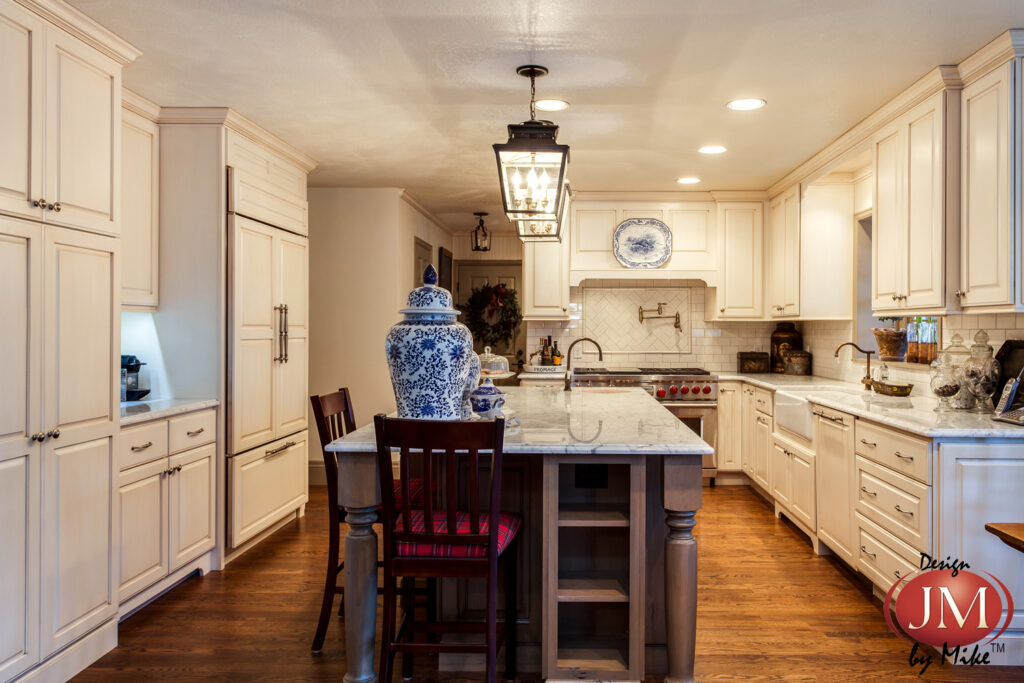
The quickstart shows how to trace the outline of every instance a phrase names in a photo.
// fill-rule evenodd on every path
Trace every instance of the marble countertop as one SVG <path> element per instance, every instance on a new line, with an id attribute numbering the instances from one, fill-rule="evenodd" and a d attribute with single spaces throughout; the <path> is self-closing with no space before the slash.
<path id="1" fill-rule="evenodd" d="M 194 411 L 218 406 L 220 402 L 216 399 L 156 399 L 149 400 L 122 402 L 120 410 L 120 423 L 121 427 L 165 418 Z"/>
<path id="2" fill-rule="evenodd" d="M 568 393 L 557 387 L 502 387 L 506 394 L 506 418 L 519 417 L 522 425 L 506 428 L 504 452 L 509 454 L 522 453 L 580 454 L 707 454 L 713 452 L 712 448 L 641 388 L 602 388 L 578 389 Z M 327 446 L 327 450 L 345 453 L 373 452 L 376 448 L 373 424 L 368 424 Z"/>
<path id="3" fill-rule="evenodd" d="M 734 374 L 718 374 L 719 381 L 742 381 L 767 390 L 794 389 L 843 389 L 862 390 L 862 384 L 816 376 L 803 376 L 768 373 L 746 374 L 732 373 Z"/>

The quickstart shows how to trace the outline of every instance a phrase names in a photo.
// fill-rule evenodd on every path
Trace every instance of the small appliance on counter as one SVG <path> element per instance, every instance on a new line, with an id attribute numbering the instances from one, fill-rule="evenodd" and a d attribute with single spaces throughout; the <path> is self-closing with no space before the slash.
<path id="1" fill-rule="evenodd" d="M 764 373 L 770 372 L 769 355 L 767 352 L 737 352 L 737 372 L 745 374 Z"/>
<path id="2" fill-rule="evenodd" d="M 135 355 L 127 355 L 121 354 L 122 380 L 124 384 L 124 389 L 122 393 L 123 399 L 127 401 L 135 401 L 140 400 L 150 393 L 150 389 L 140 387 L 140 368 L 147 363 L 141 362 Z"/>

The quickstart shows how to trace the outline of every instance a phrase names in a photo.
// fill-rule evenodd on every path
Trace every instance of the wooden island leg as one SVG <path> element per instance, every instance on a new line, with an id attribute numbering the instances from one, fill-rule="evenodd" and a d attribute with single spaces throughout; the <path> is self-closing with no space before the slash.
<path id="1" fill-rule="evenodd" d="M 377 520 L 376 507 L 370 508 L 347 508 L 348 533 L 345 538 L 345 593 L 344 604 L 347 671 L 343 679 L 347 683 L 374 683 L 377 679 L 374 664 L 377 604 L 377 585 L 378 537 L 372 526 Z"/>
<path id="2" fill-rule="evenodd" d="M 666 643 L 668 667 L 666 683 L 691 683 L 694 679 L 697 603 L 697 546 L 693 531 L 696 524 L 696 511 L 700 508 L 702 477 L 700 456 L 665 456 L 664 461 L 664 486 L 663 495 L 668 533 L 665 543 L 665 575 Z"/>

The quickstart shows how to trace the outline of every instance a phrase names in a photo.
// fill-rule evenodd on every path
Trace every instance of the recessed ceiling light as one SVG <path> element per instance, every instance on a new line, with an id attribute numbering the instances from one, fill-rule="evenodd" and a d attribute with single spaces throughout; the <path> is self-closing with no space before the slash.
<path id="1" fill-rule="evenodd" d="M 556 99 L 540 99 L 536 101 L 536 108 L 543 111 L 561 111 L 567 109 L 569 105 L 567 101 Z"/>
<path id="2" fill-rule="evenodd" d="M 700 182 L 700 179 L 696 177 L 681 177 L 677 179 L 677 183 L 682 184 L 695 184 Z"/>
<path id="3" fill-rule="evenodd" d="M 727 103 L 727 108 L 738 111 L 746 111 L 758 109 L 766 105 L 766 101 L 759 98 L 744 98 L 731 101 Z"/>
<path id="4" fill-rule="evenodd" d="M 700 147 L 698 151 L 703 154 L 713 155 L 717 154 L 721 154 L 727 151 L 725 147 L 720 145 L 707 145 L 707 146 Z"/>

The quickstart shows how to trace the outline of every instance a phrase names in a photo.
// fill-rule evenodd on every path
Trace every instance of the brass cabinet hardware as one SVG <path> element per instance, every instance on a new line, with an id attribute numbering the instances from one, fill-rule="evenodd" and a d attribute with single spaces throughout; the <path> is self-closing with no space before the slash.
<path id="1" fill-rule="evenodd" d="M 54 439 L 58 439 L 60 435 L 60 430 L 56 427 L 47 432 L 46 436 Z"/>
<path id="2" fill-rule="evenodd" d="M 872 448 L 877 447 L 877 443 L 873 442 L 870 442 L 863 438 L 859 441 L 863 444 Z"/>
<path id="3" fill-rule="evenodd" d="M 46 439 L 46 434 L 42 432 L 37 433 L 30 436 L 33 441 L 42 442 Z"/>
<path id="4" fill-rule="evenodd" d="M 55 212 L 59 213 L 61 210 L 61 204 L 58 200 L 58 202 L 55 202 L 52 206 L 52 210 Z"/>
<path id="5" fill-rule="evenodd" d="M 860 548 L 861 552 L 873 558 L 877 558 L 877 554 L 869 551 L 864 545 L 861 545 Z"/>
<path id="6" fill-rule="evenodd" d="M 877 496 L 877 493 L 875 492 L 870 491 L 863 486 L 861 486 L 860 489 L 863 492 L 871 496 Z"/>
<path id="7" fill-rule="evenodd" d="M 205 431 L 205 427 L 201 427 L 196 430 L 191 431 L 187 431 L 186 433 L 188 437 L 193 437 L 197 436 Z"/>
<path id="8" fill-rule="evenodd" d="M 270 456 L 278 454 L 283 452 L 289 449 L 298 443 L 294 441 L 290 441 L 274 449 L 268 449 L 264 452 L 266 456 Z"/>
<path id="9" fill-rule="evenodd" d="M 32 206 L 34 207 L 46 209 L 47 203 L 45 199 L 41 198 L 40 199 L 32 201 Z"/>
<path id="10" fill-rule="evenodd" d="M 845 424 L 845 423 L 842 417 L 836 417 L 832 416 L 820 411 L 814 411 L 813 414 L 815 415 L 839 424 Z"/>
<path id="11" fill-rule="evenodd" d="M 900 505 L 898 504 L 897 504 L 893 507 L 899 512 L 912 516 L 914 515 L 914 511 L 906 510 L 902 509 Z"/>
<path id="12" fill-rule="evenodd" d="M 897 451 L 893 453 L 897 457 L 906 460 L 914 461 L 914 457 L 912 456 L 904 455 L 900 453 L 902 452 Z"/>
<path id="13" fill-rule="evenodd" d="M 131 446 L 131 451 L 136 452 L 140 452 L 147 449 L 153 445 L 153 441 L 149 441 L 143 444 Z"/>

